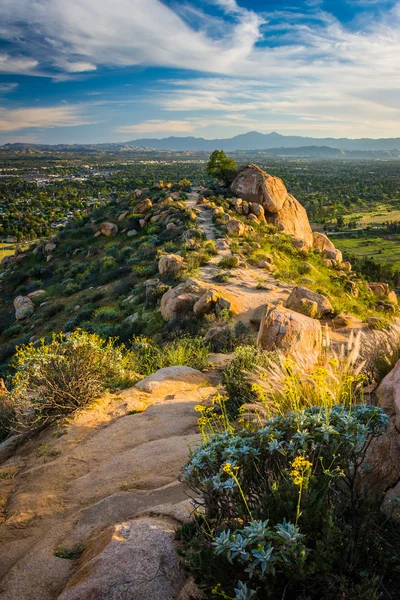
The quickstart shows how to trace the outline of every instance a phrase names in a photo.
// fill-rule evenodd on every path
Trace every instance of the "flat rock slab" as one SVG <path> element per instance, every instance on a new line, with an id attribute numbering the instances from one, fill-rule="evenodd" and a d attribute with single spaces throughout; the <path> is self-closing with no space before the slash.
<path id="1" fill-rule="evenodd" d="M 162 396 L 174 394 L 181 391 L 196 389 L 200 387 L 210 387 L 211 383 L 207 376 L 195 369 L 185 366 L 174 366 L 161 369 L 137 383 L 135 387 L 149 394 Z"/>

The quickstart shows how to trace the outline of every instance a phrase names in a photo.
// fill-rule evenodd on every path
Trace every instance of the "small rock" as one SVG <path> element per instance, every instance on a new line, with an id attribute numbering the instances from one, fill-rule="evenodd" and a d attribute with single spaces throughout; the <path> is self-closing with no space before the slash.
<path id="1" fill-rule="evenodd" d="M 230 219 L 227 223 L 227 230 L 230 235 L 243 236 L 245 232 L 245 226 L 242 222 L 237 219 Z"/>
<path id="2" fill-rule="evenodd" d="M 99 230 L 101 234 L 107 237 L 115 236 L 118 232 L 118 226 L 115 224 L 111 222 L 103 222 L 100 226 Z"/>

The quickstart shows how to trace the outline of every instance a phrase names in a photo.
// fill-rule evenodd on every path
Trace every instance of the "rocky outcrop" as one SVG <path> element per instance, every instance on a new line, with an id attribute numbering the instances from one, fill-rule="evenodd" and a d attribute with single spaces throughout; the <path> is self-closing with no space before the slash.
<path id="1" fill-rule="evenodd" d="M 290 309 L 314 318 L 317 316 L 321 317 L 332 313 L 333 309 L 332 305 L 328 299 L 321 294 L 312 291 L 302 286 L 297 286 L 292 291 L 286 302 L 286 307 Z M 310 302 L 316 305 L 315 306 L 316 310 L 310 310 L 311 307 Z"/>
<path id="2" fill-rule="evenodd" d="M 164 320 L 168 321 L 178 315 L 187 314 L 193 311 L 193 305 L 197 302 L 204 291 L 194 280 L 188 280 L 171 289 L 162 296 L 160 306 L 161 314 Z"/>
<path id="3" fill-rule="evenodd" d="M 34 308 L 34 304 L 30 298 L 25 296 L 19 296 L 14 299 L 14 303 L 15 313 L 16 320 L 23 320 L 33 314 Z"/>
<path id="4" fill-rule="evenodd" d="M 231 192 L 250 203 L 260 204 L 264 210 L 266 220 L 275 225 L 278 229 L 303 241 L 308 247 L 312 247 L 313 241 L 312 232 L 305 209 L 293 196 L 289 194 L 282 180 L 263 171 L 255 165 L 251 164 L 240 169 L 231 186 Z"/>
<path id="5" fill-rule="evenodd" d="M 313 367 L 317 361 L 322 351 L 322 331 L 320 322 L 314 319 L 284 307 L 280 303 L 276 306 L 272 305 L 267 305 L 262 316 L 257 341 L 257 345 L 265 350 L 272 351 L 278 350 L 287 356 L 290 356 L 297 360 L 306 367 Z"/>
<path id="6" fill-rule="evenodd" d="M 196 389 L 200 387 L 206 387 L 211 385 L 209 380 L 204 374 L 197 370 L 186 366 L 173 366 L 160 369 L 154 373 L 137 383 L 135 387 L 147 393 L 159 396 L 174 394 L 178 392 Z"/>
<path id="7" fill-rule="evenodd" d="M 169 254 L 163 256 L 159 259 L 158 268 L 160 275 L 172 278 L 176 277 L 184 270 L 185 266 L 185 262 L 180 255 L 173 254 Z"/>
<path id="8" fill-rule="evenodd" d="M 313 248 L 321 252 L 326 258 L 330 260 L 334 260 L 341 264 L 343 256 L 342 255 L 341 251 L 337 249 L 328 237 L 324 234 L 317 232 L 313 232 Z"/>
<path id="9" fill-rule="evenodd" d="M 111 222 L 103 222 L 100 226 L 99 228 L 100 234 L 109 237 L 116 235 L 118 232 L 118 226 L 115 224 Z"/>

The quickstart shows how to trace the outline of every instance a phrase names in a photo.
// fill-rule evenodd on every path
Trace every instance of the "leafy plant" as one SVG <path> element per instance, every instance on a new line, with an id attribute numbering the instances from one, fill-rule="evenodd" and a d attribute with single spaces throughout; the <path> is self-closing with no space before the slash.
<path id="1" fill-rule="evenodd" d="M 257 431 L 228 429 L 212 436 L 191 451 L 190 461 L 183 470 L 183 480 L 195 493 L 201 507 L 192 530 L 184 535 L 185 558 L 194 573 L 206 586 L 212 597 L 263 600 L 287 597 L 299 600 L 334 600 L 343 597 L 353 600 L 384 597 L 379 594 L 389 586 L 394 591 L 400 538 L 400 530 L 386 524 L 380 515 L 378 505 L 363 495 L 364 459 L 371 440 L 385 431 L 389 419 L 380 408 L 362 405 L 348 407 L 337 405 L 331 408 L 315 407 L 268 419 Z"/>

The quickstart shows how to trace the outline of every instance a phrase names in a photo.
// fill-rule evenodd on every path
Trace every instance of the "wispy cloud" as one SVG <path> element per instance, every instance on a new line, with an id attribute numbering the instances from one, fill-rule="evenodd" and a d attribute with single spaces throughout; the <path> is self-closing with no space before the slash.
<path id="1" fill-rule="evenodd" d="M 77 105 L 69 105 L 51 106 L 40 108 L 22 108 L 14 109 L 0 108 L 0 132 L 10 132 L 33 128 L 73 127 L 97 122 L 89 116 L 89 107 L 84 105 L 79 104 Z"/>

